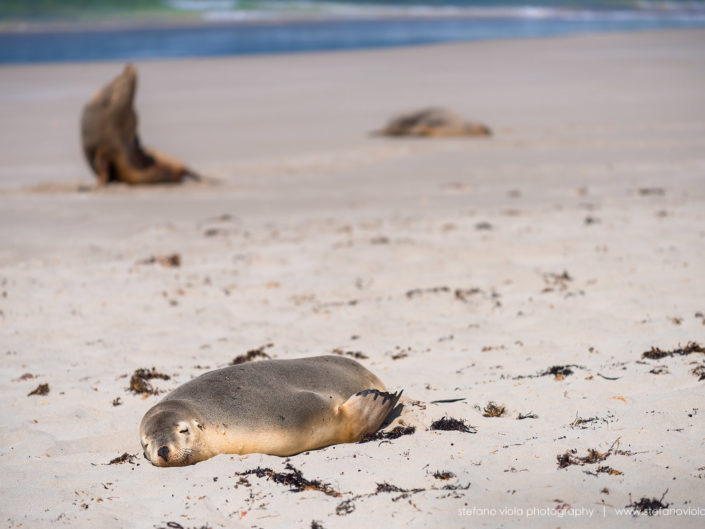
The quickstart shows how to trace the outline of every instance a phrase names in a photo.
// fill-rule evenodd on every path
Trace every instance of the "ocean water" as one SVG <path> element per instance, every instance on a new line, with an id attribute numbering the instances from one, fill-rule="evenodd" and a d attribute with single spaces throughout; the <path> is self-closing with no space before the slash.
<path id="1" fill-rule="evenodd" d="M 60 11 L 26 11 L 0 12 L 0 22 L 5 22 L 0 34 L 0 63 L 18 63 L 138 59 L 320 51 L 415 45 L 434 43 L 519 38 L 535 38 L 584 33 L 654 29 L 705 27 L 705 1 L 648 2 L 644 1 L 517 1 L 426 0 L 418 2 L 388 0 L 384 2 L 350 1 L 343 3 L 308 1 L 158 0 L 115 3 L 109 0 L 97 1 L 95 12 L 67 12 L 70 1 L 62 3 Z M 116 21 L 114 28 L 86 29 L 92 25 L 103 26 L 107 22 Z M 145 6 L 150 8 L 148 19 L 139 18 Z M 78 19 L 81 25 L 71 24 Z"/>

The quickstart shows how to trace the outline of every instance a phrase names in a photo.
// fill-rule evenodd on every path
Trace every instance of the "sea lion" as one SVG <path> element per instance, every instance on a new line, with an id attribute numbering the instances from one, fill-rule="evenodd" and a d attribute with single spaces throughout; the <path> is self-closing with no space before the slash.
<path id="1" fill-rule="evenodd" d="M 236 454 L 257 453 L 285 456 L 338 443 L 357 442 L 366 434 L 376 431 L 397 403 L 401 393 L 391 394 L 377 377 L 354 360 L 338 356 L 320 356 L 291 360 L 267 360 L 234 365 L 206 373 L 175 389 L 145 414 L 140 426 L 140 438 L 145 457 L 156 466 L 181 466 L 195 463 L 222 453 Z"/>
<path id="2" fill-rule="evenodd" d="M 134 109 L 134 100 L 137 82 L 137 72 L 134 65 L 128 64 L 122 73 L 97 92 L 89 102 L 84 106 L 81 119 L 81 134 L 83 151 L 88 162 L 102 185 L 112 181 L 120 181 L 131 185 L 178 182 L 187 177 L 199 179 L 198 175 L 182 163 L 159 152 L 143 148 L 137 133 L 137 115 Z"/>
<path id="3" fill-rule="evenodd" d="M 488 136 L 492 134 L 489 127 L 481 123 L 470 122 L 463 119 L 455 114 L 440 108 L 428 108 L 422 110 L 402 115 L 391 120 L 378 134 L 389 136 L 440 137 L 481 136 Z"/>

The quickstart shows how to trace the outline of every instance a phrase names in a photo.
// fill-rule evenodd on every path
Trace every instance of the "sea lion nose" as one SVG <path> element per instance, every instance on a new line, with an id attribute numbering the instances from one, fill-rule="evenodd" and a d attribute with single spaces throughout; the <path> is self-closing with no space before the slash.
<path id="1" fill-rule="evenodd" d="M 166 462 L 168 462 L 169 450 L 167 446 L 163 446 L 158 449 L 157 454 Z"/>

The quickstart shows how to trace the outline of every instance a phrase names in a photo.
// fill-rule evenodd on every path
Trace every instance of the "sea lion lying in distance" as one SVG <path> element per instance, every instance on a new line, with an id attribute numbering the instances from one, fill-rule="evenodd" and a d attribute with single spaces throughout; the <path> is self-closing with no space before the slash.
<path id="1" fill-rule="evenodd" d="M 332 355 L 290 360 L 269 360 L 235 365 L 206 373 L 180 386 L 147 411 L 140 424 L 140 438 L 145 457 L 156 466 L 182 466 L 192 464 L 220 454 L 262 453 L 281 456 L 286 456 L 338 443 L 357 442 L 366 434 L 375 432 L 396 405 L 401 393 L 391 394 L 374 374 L 352 359 Z"/>
<path id="2" fill-rule="evenodd" d="M 137 134 L 137 115 L 134 109 L 134 100 L 137 82 L 137 70 L 132 64 L 126 66 L 123 72 L 95 94 L 91 100 L 84 106 L 81 119 L 81 134 L 83 150 L 88 162 L 101 184 L 116 181 L 132 184 L 147 184 L 179 182 L 188 177 L 199 180 L 198 175 L 182 163 L 163 154 L 143 147 Z"/>
<path id="3" fill-rule="evenodd" d="M 377 134 L 389 136 L 436 137 L 491 136 L 491 129 L 484 124 L 466 121 L 457 115 L 444 109 L 438 108 L 428 108 L 422 110 L 402 115 L 393 119 L 381 130 Z"/>

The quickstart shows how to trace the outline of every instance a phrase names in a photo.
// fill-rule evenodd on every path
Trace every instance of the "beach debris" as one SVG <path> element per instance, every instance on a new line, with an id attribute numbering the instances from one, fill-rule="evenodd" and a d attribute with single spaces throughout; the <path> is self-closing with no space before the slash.
<path id="1" fill-rule="evenodd" d="M 112 400 L 112 406 L 114 407 L 124 404 L 119 396 Z"/>
<path id="2" fill-rule="evenodd" d="M 137 261 L 136 264 L 141 265 L 147 265 L 158 264 L 166 268 L 175 268 L 181 266 L 181 258 L 179 254 L 175 253 L 173 254 L 169 254 L 153 256 Z"/>
<path id="3" fill-rule="evenodd" d="M 609 421 L 603 418 L 595 417 L 584 418 L 580 417 L 576 414 L 575 419 L 568 425 L 573 429 L 577 428 L 584 429 L 588 429 L 590 424 L 601 422 L 604 423 L 608 423 Z"/>
<path id="4" fill-rule="evenodd" d="M 236 473 L 236 475 L 243 476 L 254 475 L 259 478 L 265 477 L 277 483 L 291 487 L 296 492 L 312 490 L 320 491 L 329 496 L 340 497 L 341 493 L 332 488 L 329 484 L 316 480 L 309 480 L 303 477 L 302 472 L 289 463 L 284 467 L 291 472 L 283 473 L 274 471 L 270 468 L 258 468 Z"/>
<path id="5" fill-rule="evenodd" d="M 376 133 L 380 135 L 396 137 L 406 136 L 417 137 L 461 137 L 490 136 L 492 132 L 486 124 L 468 121 L 449 111 L 438 107 L 431 107 L 401 115 L 390 120 L 384 128 Z"/>
<path id="6" fill-rule="evenodd" d="M 264 352 L 265 349 L 273 347 L 274 343 L 268 343 L 258 348 L 247 351 L 245 354 L 238 356 L 231 361 L 228 365 L 236 365 L 257 360 L 258 359 L 262 359 L 264 360 L 271 359 L 271 356 Z"/>
<path id="7" fill-rule="evenodd" d="M 432 404 L 436 404 L 453 403 L 462 401 L 466 401 L 466 397 L 459 397 L 461 398 L 442 399 L 436 400 L 429 402 Z"/>
<path id="8" fill-rule="evenodd" d="M 134 464 L 137 456 L 136 454 L 130 454 L 126 452 L 121 455 L 111 460 L 108 464 L 109 465 L 121 464 L 126 463 Z"/>
<path id="9" fill-rule="evenodd" d="M 617 475 L 621 475 L 624 473 L 609 466 L 599 466 L 594 472 L 586 470 L 585 473 L 589 475 L 597 476 L 600 474 Z"/>
<path id="10" fill-rule="evenodd" d="M 50 388 L 48 383 L 43 384 L 39 384 L 34 390 L 30 392 L 27 396 L 44 396 L 50 393 Z"/>
<path id="11" fill-rule="evenodd" d="M 122 182 L 131 185 L 181 182 L 185 178 L 201 179 L 199 175 L 179 161 L 159 152 L 143 148 L 137 130 L 137 116 L 134 106 L 134 102 L 137 84 L 137 71 L 134 65 L 128 64 L 122 73 L 97 92 L 84 107 L 81 116 L 81 135 L 83 151 L 89 165 L 97 177 L 99 184 L 107 184 L 113 182 Z"/>
<path id="12" fill-rule="evenodd" d="M 316 520 L 312 520 L 311 523 L 310 529 L 325 529 L 325 528 L 322 524 L 322 523 Z"/>
<path id="13" fill-rule="evenodd" d="M 477 431 L 475 427 L 467 424 L 465 420 L 452 418 L 446 416 L 431 423 L 431 430 L 450 431 L 458 431 L 466 433 L 476 433 Z"/>
<path id="14" fill-rule="evenodd" d="M 381 483 L 377 483 L 377 487 L 375 492 L 370 495 L 376 495 L 380 493 L 401 493 L 400 495 L 392 499 L 393 502 L 399 501 L 399 500 L 407 498 L 412 495 L 420 492 L 424 492 L 426 489 L 422 488 L 408 489 L 401 488 L 397 486 L 385 482 Z"/>
<path id="15" fill-rule="evenodd" d="M 622 377 L 609 377 L 602 374 L 598 372 L 597 375 L 598 376 L 606 380 L 613 381 L 618 380 Z"/>
<path id="16" fill-rule="evenodd" d="M 699 381 L 705 380 L 705 364 L 703 364 L 697 366 L 691 370 L 691 373 L 697 376 Z"/>
<path id="17" fill-rule="evenodd" d="M 606 452 L 601 452 L 595 449 L 589 448 L 586 456 L 577 456 L 577 449 L 572 449 L 568 450 L 562 454 L 557 455 L 558 468 L 566 468 L 573 465 L 580 466 L 599 463 L 605 460 L 614 453 L 624 453 L 620 451 L 614 451 L 614 447 L 618 444 L 619 438 L 617 438 Z"/>
<path id="18" fill-rule="evenodd" d="M 568 283 L 573 281 L 573 277 L 568 272 L 564 270 L 561 274 L 552 272 L 541 274 L 546 285 L 541 292 L 544 293 L 551 292 L 557 289 L 559 291 L 564 291 L 568 289 Z"/>
<path id="19" fill-rule="evenodd" d="M 489 222 L 483 221 L 484 222 L 480 222 L 475 225 L 475 229 L 479 231 L 490 231 L 493 229 L 493 225 Z"/>
<path id="20" fill-rule="evenodd" d="M 397 439 L 402 436 L 415 434 L 416 429 L 414 426 L 398 426 L 388 431 L 378 431 L 374 433 L 364 435 L 358 443 L 364 443 L 373 441 Z"/>
<path id="21" fill-rule="evenodd" d="M 637 516 L 637 513 L 644 513 L 650 516 L 657 514 L 660 510 L 669 508 L 669 504 L 664 504 L 663 501 L 669 489 L 667 489 L 662 495 L 660 499 L 643 497 L 636 502 L 631 500 L 631 493 L 630 496 L 630 503 L 624 507 L 634 509 L 633 516 Z"/>
<path id="22" fill-rule="evenodd" d="M 165 528 L 172 529 L 213 529 L 213 527 L 207 524 L 201 525 L 202 526 L 185 527 L 179 523 L 174 521 L 167 521 L 166 524 L 166 528 L 155 526 L 155 529 L 167 529 Z"/>
<path id="23" fill-rule="evenodd" d="M 644 359 L 661 359 L 667 357 L 689 355 L 695 353 L 705 353 L 705 347 L 695 342 L 691 341 L 684 347 L 680 347 L 680 345 L 676 348 L 667 352 L 657 347 L 653 347 L 648 351 L 642 353 L 641 358 Z"/>
<path id="24" fill-rule="evenodd" d="M 340 348 L 336 348 L 332 350 L 333 354 L 344 356 L 349 356 L 356 359 L 360 360 L 369 359 L 368 355 L 360 351 L 345 351 Z"/>
<path id="25" fill-rule="evenodd" d="M 440 287 L 421 288 L 417 288 L 407 291 L 405 294 L 407 298 L 412 298 L 422 296 L 427 293 L 441 293 L 450 292 L 450 288 L 446 286 L 438 286 Z"/>
<path id="26" fill-rule="evenodd" d="M 554 379 L 559 381 L 564 379 L 568 376 L 572 375 L 574 372 L 572 368 L 578 368 L 581 366 L 573 365 L 554 365 L 543 372 L 538 376 L 547 376 L 549 375 L 554 376 Z"/>
<path id="27" fill-rule="evenodd" d="M 152 386 L 149 380 L 156 379 L 169 380 L 171 376 L 158 372 L 154 367 L 150 370 L 144 368 L 136 369 L 131 378 L 128 390 L 134 392 L 135 394 L 156 395 L 160 393 L 159 389 Z"/>
<path id="28" fill-rule="evenodd" d="M 638 189 L 638 193 L 642 196 L 661 196 L 665 195 L 665 189 L 660 187 L 646 187 Z"/>
<path id="29" fill-rule="evenodd" d="M 601 222 L 600 219 L 592 216 L 586 216 L 584 220 L 584 224 L 587 225 L 591 225 L 596 224 Z"/>
<path id="30" fill-rule="evenodd" d="M 355 509 L 355 504 L 352 498 L 347 500 L 343 501 L 335 508 L 336 515 L 341 516 L 346 515 L 352 513 Z"/>
<path id="31" fill-rule="evenodd" d="M 505 406 L 497 404 L 493 401 L 489 401 L 483 410 L 483 417 L 488 417 L 492 418 L 501 417 L 505 414 L 506 410 Z"/>
<path id="32" fill-rule="evenodd" d="M 20 376 L 17 378 L 11 380 L 14 382 L 19 382 L 29 380 L 36 378 L 38 376 L 31 373 L 25 373 Z"/>
<path id="33" fill-rule="evenodd" d="M 529 412 L 525 414 L 520 412 L 517 417 L 517 420 L 532 419 L 537 419 L 538 415 L 530 411 L 531 412 Z"/>
<path id="34" fill-rule="evenodd" d="M 455 289 L 454 294 L 455 298 L 459 300 L 464 302 L 468 302 L 468 298 L 482 292 L 480 288 L 472 288 L 468 289 Z"/>
<path id="35" fill-rule="evenodd" d="M 534 378 L 546 376 L 553 376 L 555 380 L 560 381 L 573 374 L 575 369 L 585 369 L 584 366 L 573 364 L 568 364 L 564 365 L 554 365 L 534 375 L 519 375 L 511 378 L 517 380 L 527 378 Z"/>
<path id="36" fill-rule="evenodd" d="M 433 475 L 434 478 L 444 481 L 448 480 L 456 476 L 455 475 L 454 473 L 449 471 L 436 471 Z"/>

